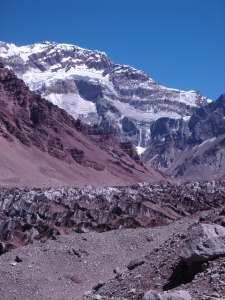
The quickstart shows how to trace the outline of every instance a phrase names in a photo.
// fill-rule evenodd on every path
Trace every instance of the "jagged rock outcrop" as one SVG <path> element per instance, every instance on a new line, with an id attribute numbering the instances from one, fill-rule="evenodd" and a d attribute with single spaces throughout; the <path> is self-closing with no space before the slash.
<path id="1" fill-rule="evenodd" d="M 122 146 L 109 134 L 105 135 L 97 126 L 92 127 L 87 125 L 83 126 L 81 121 L 75 119 L 62 109 L 29 90 L 22 80 L 18 79 L 14 73 L 0 65 L 0 138 L 1 142 L 0 155 L 0 186 L 48 186 L 65 184 L 68 185 L 83 185 L 87 184 L 110 185 L 126 184 L 148 180 L 163 180 L 166 178 L 153 170 L 148 170 L 142 166 L 138 159 L 134 160 L 122 150 Z"/>
<path id="2" fill-rule="evenodd" d="M 221 178 L 225 178 L 225 95 L 221 95 L 216 101 L 196 110 L 189 120 L 186 121 L 182 119 L 174 120 L 167 118 L 158 119 L 151 127 L 151 141 L 148 148 L 145 152 L 142 157 L 143 162 L 162 170 L 176 178 L 183 178 L 187 180 L 209 180 L 212 178 L 216 179 Z"/>
<path id="3" fill-rule="evenodd" d="M 159 170 L 168 171 L 175 162 L 179 154 L 182 153 L 186 146 L 190 133 L 188 123 L 182 119 L 159 118 L 151 127 L 151 140 L 147 149 L 142 155 L 142 161 L 148 164 L 153 166 Z"/>
<path id="4" fill-rule="evenodd" d="M 209 101 L 198 92 L 194 91 L 188 91 L 188 92 L 167 88 L 159 84 L 142 71 L 136 69 L 129 66 L 116 64 L 112 62 L 104 52 L 87 50 L 73 45 L 59 44 L 52 42 L 46 42 L 21 47 L 1 42 L 0 45 L 0 57 L 2 57 L 6 65 L 14 70 L 17 75 L 25 81 L 29 88 L 55 104 L 63 108 L 70 114 L 76 118 L 82 118 L 83 122 L 95 124 L 96 123 L 100 124 L 106 131 L 110 131 L 120 136 L 123 141 L 127 140 L 131 140 L 136 147 L 138 145 L 146 148 L 149 138 L 150 130 L 149 126 L 156 120 L 161 117 L 168 117 L 176 119 L 191 115 L 198 107 L 205 104 Z M 142 129 L 142 138 L 140 141 L 140 132 Z"/>

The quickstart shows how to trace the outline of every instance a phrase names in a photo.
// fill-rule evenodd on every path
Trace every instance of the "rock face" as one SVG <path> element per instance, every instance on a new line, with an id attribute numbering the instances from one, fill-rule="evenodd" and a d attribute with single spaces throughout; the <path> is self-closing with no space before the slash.
<path id="1" fill-rule="evenodd" d="M 151 140 L 148 148 L 142 156 L 142 160 L 149 165 L 159 169 L 176 178 L 183 178 L 186 180 L 209 180 L 212 178 L 225 178 L 225 95 L 221 95 L 216 101 L 196 110 L 196 111 L 186 122 L 184 119 L 174 120 L 167 118 L 158 119 L 151 127 Z"/>
<path id="2" fill-rule="evenodd" d="M 210 260 L 220 256 L 225 255 L 225 228 L 219 225 L 199 224 L 200 225 L 193 226 L 189 232 L 188 238 L 186 242 L 183 246 L 182 251 L 180 256 L 182 260 L 183 260 L 189 264 L 192 264 L 196 262 L 202 262 Z"/>
<path id="3" fill-rule="evenodd" d="M 161 117 L 168 117 L 176 119 L 191 115 L 198 107 L 206 104 L 208 100 L 196 91 L 188 91 L 188 92 L 167 88 L 159 84 L 149 77 L 143 72 L 129 66 L 116 64 L 111 61 L 104 52 L 87 50 L 73 45 L 59 44 L 51 42 L 47 42 L 20 47 L 2 42 L 0 44 L 0 55 L 8 67 L 12 68 L 19 77 L 25 81 L 29 88 L 60 107 L 65 109 L 71 116 L 82 118 L 82 121 L 88 123 L 98 123 L 104 129 L 120 136 L 123 141 L 131 140 L 135 146 L 146 147 L 150 136 L 150 125 L 156 120 Z"/>
<path id="4" fill-rule="evenodd" d="M 1 143 L 0 154 L 0 185 L 7 186 L 48 186 L 65 184 L 68 185 L 77 185 L 94 184 L 101 185 L 120 185 L 148 180 L 162 180 L 163 176 L 152 170 L 148 170 L 141 165 L 136 157 L 136 162 L 127 154 L 122 150 L 122 146 L 109 134 L 106 134 L 96 126 L 83 126 L 80 120 L 75 120 L 66 112 L 55 105 L 29 90 L 22 80 L 18 79 L 13 72 L 0 65 L 0 139 Z"/>

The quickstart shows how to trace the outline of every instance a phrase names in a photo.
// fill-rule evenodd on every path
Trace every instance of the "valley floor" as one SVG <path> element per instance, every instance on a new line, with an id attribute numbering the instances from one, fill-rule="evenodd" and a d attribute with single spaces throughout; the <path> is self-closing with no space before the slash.
<path id="1" fill-rule="evenodd" d="M 63 187 L 43 189 L 0 189 L 0 300 L 156 300 L 225 300 L 225 182 L 212 182 L 194 182 L 173 184 L 164 182 L 156 184 L 140 183 L 125 187 L 97 187 L 73 188 Z M 182 298 L 171 297 L 164 291 L 175 291 L 184 290 L 189 295 Z M 154 298 L 145 294 L 150 290 L 159 295 Z"/>
<path id="2" fill-rule="evenodd" d="M 113 270 L 117 268 L 124 270 L 130 261 L 136 259 L 140 260 L 150 253 L 153 249 L 158 247 L 177 232 L 184 231 L 195 222 L 197 217 L 189 217 L 165 226 L 152 228 L 120 229 L 102 233 L 98 233 L 94 232 L 81 234 L 73 233 L 67 236 L 60 236 L 55 240 L 49 240 L 44 243 L 38 242 L 21 248 L 15 249 L 10 252 L 0 256 L 0 299 L 5 300 L 42 300 L 80 300 L 85 293 L 92 290 L 92 287 L 101 281 L 105 282 L 111 278 L 115 277 Z M 17 256 L 21 258 L 22 262 L 14 262 Z"/>

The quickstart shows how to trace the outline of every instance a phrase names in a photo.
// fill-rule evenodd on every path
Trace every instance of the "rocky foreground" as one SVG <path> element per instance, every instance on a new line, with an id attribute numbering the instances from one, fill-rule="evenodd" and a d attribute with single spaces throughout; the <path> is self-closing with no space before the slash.
<path id="1" fill-rule="evenodd" d="M 156 184 L 143 183 L 125 187 L 110 187 L 100 188 L 92 187 L 78 188 L 20 189 L 0 189 L 0 235 L 1 243 L 0 272 L 0 299 L 38 299 L 56 299 L 60 300 L 75 299 L 141 299 L 145 300 L 160 299 L 191 299 L 195 300 L 223 299 L 225 295 L 225 182 L 191 182 L 193 183 L 177 184 L 166 183 Z"/>
<path id="2" fill-rule="evenodd" d="M 73 232 L 83 233 L 91 231 L 101 232 L 124 228 L 134 228 L 141 227 L 150 228 L 156 226 L 167 225 L 186 216 L 190 216 L 199 212 L 221 207 L 225 204 L 225 183 L 206 182 L 200 183 L 194 182 L 185 184 L 173 184 L 167 183 L 155 184 L 143 183 L 137 184 L 127 187 L 107 187 L 101 188 L 87 186 L 84 188 L 71 188 L 67 187 L 43 189 L 0 189 L 0 212 L 1 210 L 0 238 L 2 242 L 1 252 L 4 253 L 11 249 L 28 244 L 36 240 L 44 241 L 50 238 L 56 239 L 58 235 Z"/>

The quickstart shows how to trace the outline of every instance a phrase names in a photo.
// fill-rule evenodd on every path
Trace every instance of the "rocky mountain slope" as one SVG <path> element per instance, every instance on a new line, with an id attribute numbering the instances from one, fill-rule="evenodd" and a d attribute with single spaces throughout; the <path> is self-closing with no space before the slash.
<path id="1" fill-rule="evenodd" d="M 110 185 L 127 184 L 147 180 L 160 180 L 164 178 L 161 174 L 143 167 L 138 158 L 132 150 L 132 145 L 126 143 L 121 145 L 109 135 L 105 134 L 97 127 L 83 126 L 79 120 L 75 121 L 68 113 L 54 105 L 28 89 L 24 82 L 16 77 L 13 72 L 7 69 L 0 62 L 0 140 L 1 144 L 0 151 L 0 185 L 7 186 L 42 186 L 69 185 L 78 186 L 88 184 L 101 185 Z M 130 154 L 126 154 L 123 149 Z"/>
<path id="2" fill-rule="evenodd" d="M 188 122 L 181 119 L 177 120 L 166 118 L 158 119 L 153 125 L 151 129 L 152 134 L 148 149 L 144 153 L 142 158 L 144 162 L 151 166 L 158 168 L 177 178 L 183 178 L 187 180 L 207 180 L 219 178 L 225 179 L 225 95 L 223 95 L 215 101 L 196 110 L 196 112 L 190 118 Z"/>
<path id="3" fill-rule="evenodd" d="M 76 118 L 82 118 L 82 121 L 92 124 L 98 124 L 107 131 L 111 131 L 115 134 L 119 135 L 122 140 L 132 140 L 134 145 L 139 146 L 138 150 L 141 152 L 142 148 L 146 146 L 150 137 L 150 125 L 156 120 L 161 117 L 169 117 L 174 119 L 189 116 L 200 106 L 205 104 L 209 101 L 196 91 L 182 91 L 165 87 L 159 84 L 143 72 L 129 66 L 116 64 L 112 62 L 106 54 L 102 52 L 88 50 L 72 45 L 47 42 L 25 46 L 18 46 L 1 42 L 0 45 L 0 55 L 7 67 L 12 68 L 19 77 L 25 81 L 29 88 L 63 109 Z"/>

